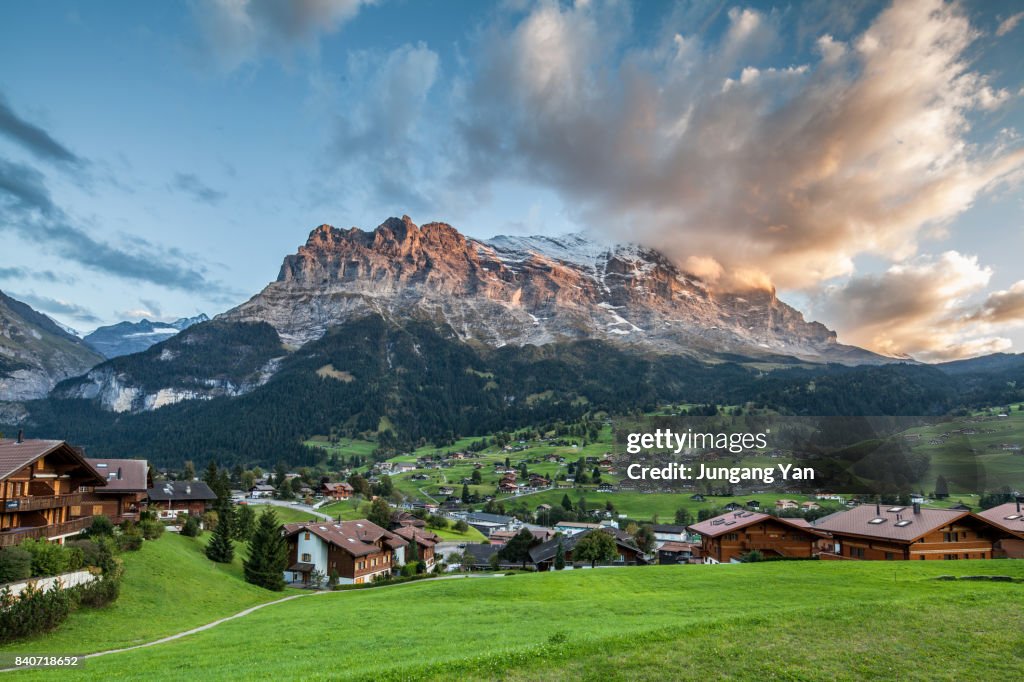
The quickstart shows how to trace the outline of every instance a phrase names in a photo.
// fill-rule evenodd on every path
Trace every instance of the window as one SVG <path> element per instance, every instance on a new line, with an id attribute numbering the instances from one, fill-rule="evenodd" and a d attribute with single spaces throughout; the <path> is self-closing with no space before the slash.
<path id="1" fill-rule="evenodd" d="M 304 533 L 304 539 L 305 541 L 309 541 L 311 539 L 311 535 L 308 531 Z"/>
<path id="2" fill-rule="evenodd" d="M 302 562 L 306 563 L 310 563 L 311 561 L 311 555 L 308 553 L 303 553 L 301 558 Z"/>
<path id="3" fill-rule="evenodd" d="M 957 560 L 959 559 L 959 555 L 955 554 L 945 554 L 944 557 L 945 560 Z"/>
<path id="4" fill-rule="evenodd" d="M 736 533 L 726 533 L 723 539 L 727 541 L 737 541 L 738 539 L 738 534 Z"/>
<path id="5" fill-rule="evenodd" d="M 885 560 L 886 560 L 890 561 L 895 559 L 895 554 L 891 552 L 885 552 L 885 557 L 884 555 Z"/>
<path id="6" fill-rule="evenodd" d="M 850 556 L 853 558 L 864 558 L 865 554 L 864 548 L 858 547 L 850 547 Z"/>
<path id="7" fill-rule="evenodd" d="M 954 532 L 944 532 L 943 536 L 944 538 L 944 542 L 957 542 L 958 538 L 958 533 Z"/>

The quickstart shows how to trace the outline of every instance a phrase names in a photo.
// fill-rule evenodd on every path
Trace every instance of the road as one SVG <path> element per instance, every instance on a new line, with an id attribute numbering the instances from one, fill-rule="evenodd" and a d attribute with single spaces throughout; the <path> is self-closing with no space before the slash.
<path id="1" fill-rule="evenodd" d="M 335 520 L 331 516 L 318 511 L 307 505 L 299 503 L 294 503 L 282 500 L 277 500 L 265 498 L 261 499 L 253 499 L 245 498 L 242 500 L 248 505 L 267 505 L 290 508 L 311 514 L 325 520 L 330 521 Z"/>

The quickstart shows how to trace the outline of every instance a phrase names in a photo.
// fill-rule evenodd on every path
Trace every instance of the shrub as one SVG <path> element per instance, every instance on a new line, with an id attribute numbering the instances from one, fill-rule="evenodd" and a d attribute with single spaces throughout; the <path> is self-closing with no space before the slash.
<path id="1" fill-rule="evenodd" d="M 155 520 L 147 519 L 139 521 L 139 528 L 143 536 L 147 540 L 156 540 L 162 535 L 165 529 L 163 524 Z"/>
<path id="2" fill-rule="evenodd" d="M 24 579 L 31 576 L 32 561 L 32 555 L 23 548 L 14 546 L 16 547 L 8 547 L 0 550 L 0 583 L 12 582 Z"/>
<path id="3" fill-rule="evenodd" d="M 461 519 L 456 522 L 454 526 L 454 530 L 460 533 L 466 533 L 469 529 L 469 524 L 464 520 Z"/>
<path id="4" fill-rule="evenodd" d="M 29 539 L 22 542 L 21 547 L 31 555 L 31 571 L 33 576 L 52 576 L 65 572 L 69 565 L 69 558 L 67 550 L 62 545 L 52 544 L 44 539 Z"/>
<path id="5" fill-rule="evenodd" d="M 85 535 L 88 537 L 98 537 L 105 536 L 109 537 L 113 535 L 115 526 L 112 521 L 106 516 L 97 515 L 93 517 L 92 525 L 86 530 Z"/>
<path id="6" fill-rule="evenodd" d="M 6 642 L 32 635 L 53 630 L 63 623 L 76 605 L 72 591 L 56 588 L 44 592 L 33 585 L 28 585 L 17 597 L 6 588 L 0 594 L 0 642 Z"/>
<path id="7" fill-rule="evenodd" d="M 66 541 L 65 545 L 70 551 L 79 553 L 81 558 L 80 567 L 91 566 L 100 566 L 101 558 L 101 546 L 98 542 L 88 539 L 83 540 L 70 540 Z"/>
<path id="8" fill-rule="evenodd" d="M 202 514 L 201 519 L 202 527 L 203 529 L 212 531 L 216 529 L 218 518 L 218 513 L 215 511 L 208 511 Z"/>
<path id="9" fill-rule="evenodd" d="M 140 549 L 143 543 L 144 538 L 141 531 L 136 524 L 125 524 L 125 529 L 117 538 L 118 547 L 120 551 L 136 551 Z"/>
<path id="10" fill-rule="evenodd" d="M 401 574 L 403 577 L 407 577 L 416 575 L 422 572 L 419 568 L 421 562 L 416 561 L 412 561 L 404 565 L 401 570 Z"/>
<path id="11" fill-rule="evenodd" d="M 199 518 L 195 516 L 189 515 L 181 526 L 181 535 L 188 537 L 199 537 L 202 533 L 202 529 Z"/>

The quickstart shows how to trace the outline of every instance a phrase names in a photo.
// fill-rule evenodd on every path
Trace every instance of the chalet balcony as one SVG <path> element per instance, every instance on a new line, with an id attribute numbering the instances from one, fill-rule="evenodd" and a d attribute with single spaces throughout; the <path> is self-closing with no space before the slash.
<path id="1" fill-rule="evenodd" d="M 0 531 L 0 547 L 6 547 L 19 544 L 29 538 L 36 539 L 41 538 L 50 539 L 78 532 L 91 526 L 94 518 L 90 516 L 76 519 L 63 523 L 43 526 L 22 528 Z"/>
<path id="2" fill-rule="evenodd" d="M 82 493 L 71 493 L 73 494 L 20 497 L 7 498 L 4 502 L 3 512 L 25 512 L 81 505 L 83 497 Z"/>

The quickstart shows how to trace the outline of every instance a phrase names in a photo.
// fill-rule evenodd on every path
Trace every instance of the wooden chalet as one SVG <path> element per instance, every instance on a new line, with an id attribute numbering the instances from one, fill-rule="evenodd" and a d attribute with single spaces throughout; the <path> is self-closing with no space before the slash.
<path id="1" fill-rule="evenodd" d="M 150 486 L 148 461 L 139 459 L 87 458 L 87 462 L 102 476 L 106 477 L 106 486 L 84 486 L 80 488 L 84 495 L 83 502 L 91 508 L 95 515 L 97 505 L 101 507 L 101 513 L 117 524 L 127 520 L 137 520 L 147 498 L 147 491 Z"/>
<path id="2" fill-rule="evenodd" d="M 442 542 L 442 538 L 434 533 L 411 526 L 404 526 L 392 532 L 409 543 L 416 542 L 419 560 L 424 563 L 428 571 L 433 568 L 436 560 L 435 551 L 436 546 Z M 410 550 L 406 549 L 401 563 L 405 563 L 408 559 Z"/>
<path id="3" fill-rule="evenodd" d="M 816 554 L 816 542 L 826 535 L 822 532 L 811 528 L 806 524 L 795 523 L 792 519 L 774 517 L 763 513 L 747 511 L 736 511 L 723 514 L 689 526 L 689 530 L 701 536 L 701 551 L 703 562 L 708 564 L 738 562 L 741 557 L 755 550 L 766 556 L 792 558 L 809 558 Z"/>
<path id="4" fill-rule="evenodd" d="M 1019 537 L 990 520 L 964 510 L 923 508 L 918 505 L 912 506 L 865 504 L 818 519 L 813 528 L 829 533 L 833 542 L 832 551 L 820 554 L 822 559 L 901 560 L 988 559 L 993 557 L 995 545 L 1004 539 Z"/>
<path id="5" fill-rule="evenodd" d="M 409 541 L 366 520 L 335 522 L 318 521 L 284 524 L 282 529 L 288 543 L 289 559 L 284 579 L 293 583 L 310 584 L 313 573 L 318 572 L 326 578 L 336 574 L 339 584 L 357 584 L 371 582 L 379 577 L 390 575 L 404 563 L 404 550 Z"/>
<path id="6" fill-rule="evenodd" d="M 701 556 L 701 545 L 694 543 L 674 541 L 670 541 L 662 544 L 657 551 L 657 563 L 660 565 L 668 565 L 698 563 L 702 563 Z"/>
<path id="7" fill-rule="evenodd" d="M 147 491 L 149 508 L 156 511 L 160 519 L 173 519 L 182 513 L 195 516 L 200 516 L 208 510 L 216 500 L 216 495 L 204 481 L 168 481 L 159 483 Z"/>
<path id="8" fill-rule="evenodd" d="M 1020 499 L 1015 502 L 1011 502 L 978 512 L 977 516 L 983 518 L 1007 531 L 1010 535 L 999 540 L 993 548 L 993 558 L 1024 558 L 1024 506 Z"/>
<path id="9" fill-rule="evenodd" d="M 348 482 L 323 482 L 320 491 L 323 496 L 335 500 L 346 500 L 352 497 L 354 493 L 354 489 Z"/>
<path id="10" fill-rule="evenodd" d="M 19 435 L 18 439 L 0 439 L 0 493 L 3 505 L 0 515 L 0 547 L 15 545 L 29 538 L 41 538 L 62 543 L 66 537 L 75 535 L 92 525 L 93 516 L 104 513 L 101 504 L 92 505 L 85 501 L 85 494 L 79 489 L 102 487 L 107 484 L 106 478 L 93 468 L 80 451 L 59 440 L 26 440 Z"/>

